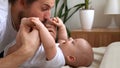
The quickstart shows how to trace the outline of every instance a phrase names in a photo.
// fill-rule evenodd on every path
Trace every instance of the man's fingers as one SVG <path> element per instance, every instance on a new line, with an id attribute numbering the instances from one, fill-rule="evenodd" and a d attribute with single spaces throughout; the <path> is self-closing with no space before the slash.
<path id="1" fill-rule="evenodd" d="M 34 22 L 33 24 L 31 21 L 33 17 L 29 17 L 31 18 L 22 18 L 21 23 L 22 24 L 26 26 L 30 26 L 30 27 L 34 26 Z"/>
<path id="2" fill-rule="evenodd" d="M 19 31 L 22 32 L 26 33 L 24 32 L 29 33 L 31 29 L 31 27 L 27 26 L 26 26 L 23 24 L 21 24 L 20 27 Z"/>
<path id="3" fill-rule="evenodd" d="M 29 32 L 31 31 L 34 26 L 35 26 L 33 22 L 31 21 L 32 17 L 30 18 L 22 18 L 20 27 L 20 31 Z"/>

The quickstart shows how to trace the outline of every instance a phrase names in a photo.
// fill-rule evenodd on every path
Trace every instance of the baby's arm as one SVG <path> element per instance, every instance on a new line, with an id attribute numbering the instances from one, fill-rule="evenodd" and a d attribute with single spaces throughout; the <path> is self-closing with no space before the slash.
<path id="1" fill-rule="evenodd" d="M 48 60 L 52 59 L 56 54 L 56 47 L 54 38 L 53 38 L 47 29 L 42 23 L 39 19 L 40 18 L 34 18 L 31 20 L 35 25 L 36 27 L 39 31 L 41 41 L 43 45 L 45 51 L 46 57 Z"/>
<path id="2" fill-rule="evenodd" d="M 68 39 L 66 28 L 61 19 L 57 17 L 55 18 L 52 19 L 52 20 L 54 24 L 58 27 L 58 43 L 60 40 L 64 40 Z"/>

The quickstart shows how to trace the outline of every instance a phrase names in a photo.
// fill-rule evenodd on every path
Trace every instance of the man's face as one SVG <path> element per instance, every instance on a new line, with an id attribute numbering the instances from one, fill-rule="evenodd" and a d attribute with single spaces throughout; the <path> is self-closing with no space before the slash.
<path id="1" fill-rule="evenodd" d="M 34 2 L 30 5 L 27 5 L 24 10 L 23 13 L 24 15 L 22 16 L 29 17 L 40 17 L 38 18 L 42 21 L 41 22 L 45 23 L 43 22 L 47 22 L 45 21 L 50 19 L 50 14 L 51 16 L 50 11 L 52 7 L 53 9 L 54 4 L 54 0 L 38 0 Z"/>
<path id="2" fill-rule="evenodd" d="M 12 24 L 14 25 L 16 30 L 18 31 L 19 29 L 20 24 L 21 20 L 23 17 L 28 17 L 26 18 L 31 17 L 39 17 L 39 19 L 40 19 L 42 23 L 44 23 L 48 20 L 50 19 L 50 14 L 51 16 L 50 11 L 53 6 L 54 8 L 54 4 L 55 0 L 37 0 L 35 1 L 31 4 L 27 4 L 24 0 L 17 0 L 17 1 L 14 6 L 12 6 L 14 10 L 11 12 L 11 13 L 13 20 L 11 21 L 15 22 Z"/>
<path id="3" fill-rule="evenodd" d="M 46 23 L 46 21 L 50 21 L 50 14 L 51 16 L 50 11 L 54 6 L 54 4 L 55 0 L 37 0 L 33 2 L 34 3 L 27 5 L 29 4 L 25 3 L 26 2 L 22 0 L 20 0 L 24 2 L 23 3 L 19 3 L 21 1 L 18 0 L 19 5 L 20 4 L 19 6 L 17 5 L 20 9 L 15 9 L 13 13 L 14 15 L 12 16 L 16 17 L 12 20 L 15 21 L 13 23 L 15 24 L 15 28 L 18 32 L 19 28 L 19 25 L 20 27 L 21 19 L 24 17 L 28 17 L 26 18 L 31 17 L 39 17 L 39 18 L 43 24 L 44 23 L 45 23 L 45 27 L 46 26 L 53 37 L 56 38 L 56 26 L 52 25 L 53 24 Z M 17 13 L 17 14 L 14 13 L 18 12 Z M 21 7 L 23 8 L 20 8 Z"/>

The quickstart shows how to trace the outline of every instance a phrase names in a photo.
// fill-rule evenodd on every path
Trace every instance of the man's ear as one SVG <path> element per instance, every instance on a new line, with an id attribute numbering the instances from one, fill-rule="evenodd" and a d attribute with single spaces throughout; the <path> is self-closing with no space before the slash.
<path id="1" fill-rule="evenodd" d="M 67 56 L 68 61 L 73 62 L 76 60 L 76 57 L 72 56 Z"/>

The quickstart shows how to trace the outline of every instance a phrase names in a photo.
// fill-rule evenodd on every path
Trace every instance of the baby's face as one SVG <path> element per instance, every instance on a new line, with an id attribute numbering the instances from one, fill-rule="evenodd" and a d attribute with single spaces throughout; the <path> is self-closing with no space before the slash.
<path id="1" fill-rule="evenodd" d="M 70 39 L 63 41 L 61 41 L 59 46 L 61 49 L 63 53 L 65 58 L 68 62 L 69 63 L 73 63 L 71 62 L 77 63 L 81 63 L 76 61 L 78 60 L 79 61 L 80 61 L 81 57 L 84 53 L 85 52 L 81 50 L 83 50 L 87 47 L 85 46 L 88 46 L 88 44 L 86 40 L 81 38 L 77 39 L 68 38 Z M 74 57 L 74 61 L 72 58 L 71 60 L 73 61 L 68 61 L 70 60 L 70 56 Z M 72 66 L 77 66 L 73 64 L 72 64 Z"/>
<path id="2" fill-rule="evenodd" d="M 82 43 L 83 39 L 79 38 L 80 39 L 74 39 L 70 38 L 67 40 L 63 40 L 60 42 L 60 46 L 59 46 L 62 50 L 65 55 L 75 54 L 76 52 L 80 50 L 81 45 L 83 45 L 83 41 Z"/>

